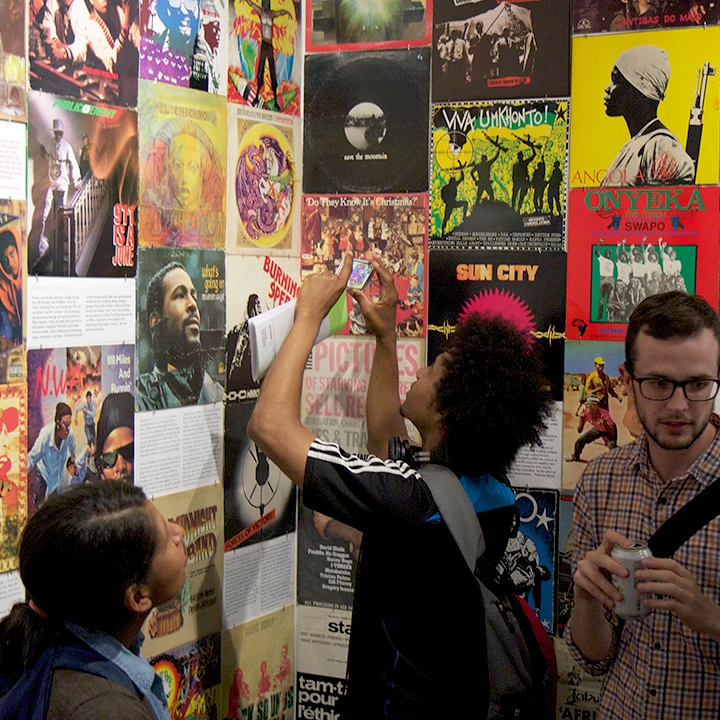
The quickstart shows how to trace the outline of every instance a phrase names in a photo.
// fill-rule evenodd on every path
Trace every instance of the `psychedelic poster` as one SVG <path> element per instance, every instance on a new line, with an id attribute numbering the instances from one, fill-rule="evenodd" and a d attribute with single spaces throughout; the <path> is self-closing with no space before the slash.
<path id="1" fill-rule="evenodd" d="M 143 81 L 140 85 L 140 196 L 139 213 L 142 230 L 141 245 L 156 246 L 222 249 L 225 244 L 225 194 L 227 151 L 227 116 L 225 98 L 201 94 L 193 90 L 176 88 Z"/>
<path id="2" fill-rule="evenodd" d="M 388 0 L 373 6 L 348 1 L 319 3 L 306 0 L 306 52 L 382 49 L 424 46 L 430 44 L 431 32 L 432 0 L 423 0 L 407 3 L 396 0 Z"/>
<path id="3" fill-rule="evenodd" d="M 74 98 L 87 102 L 133 107 L 137 105 L 138 62 L 140 44 L 139 19 L 139 3 L 135 0 L 116 2 L 91 4 L 82 2 L 28 2 L 30 83 L 33 90 Z M 22 4 L 15 0 L 6 0 L 4 4 L 12 18 L 14 5 L 19 4 L 21 9 L 14 11 L 22 16 Z M 3 13 L 3 22 L 9 16 Z M 6 38 L 3 32 L 3 46 Z"/>
<path id="4" fill-rule="evenodd" d="M 300 115 L 301 102 L 300 91 L 302 64 L 301 21 L 300 17 L 301 3 L 290 0 L 229 0 L 229 28 L 228 51 L 227 97 L 230 102 L 262 108 L 292 115 Z"/>
<path id="5" fill-rule="evenodd" d="M 216 94 L 225 95 L 225 81 L 226 35 L 224 29 L 227 21 L 225 0 L 187 0 L 178 3 L 173 0 L 140 0 L 140 16 L 138 45 L 140 53 L 140 78 L 156 81 L 180 87 L 187 87 Z"/>
<path id="6" fill-rule="evenodd" d="M 21 381 L 24 377 L 24 322 L 25 314 L 23 285 L 25 272 L 24 262 L 26 243 L 25 231 L 26 203 L 22 201 L 0 200 L 0 384 Z"/>
<path id="7" fill-rule="evenodd" d="M 567 96 L 569 91 L 569 18 L 570 0 L 549 0 L 485 3 L 480 0 L 435 0 L 433 22 L 432 96 L 434 101 L 458 101 L 507 98 Z"/>
<path id="8" fill-rule="evenodd" d="M 141 248 L 138 281 L 138 301 L 136 407 L 138 411 L 220 402 L 224 400 L 225 360 L 225 256 L 221 250 L 188 250 L 165 248 Z"/>
<path id="9" fill-rule="evenodd" d="M 300 152 L 302 132 L 299 118 L 230 104 L 228 110 L 229 145 L 228 150 L 229 165 L 228 172 L 230 177 L 227 190 L 227 251 L 246 254 L 297 255 L 297 238 L 299 234 L 300 180 Z"/>
<path id="10" fill-rule="evenodd" d="M 177 596 L 166 603 L 153 609 L 147 619 L 143 628 L 146 639 L 142 649 L 143 657 L 150 658 L 221 630 L 222 618 L 222 557 L 223 531 L 222 488 L 219 483 L 155 498 L 153 501 L 166 520 L 180 525 L 183 529 L 187 560 L 185 584 Z"/>
<path id="11" fill-rule="evenodd" d="M 427 273 L 425 259 L 427 252 L 427 195 L 378 195 L 372 196 L 304 195 L 302 202 L 301 276 L 324 270 L 337 271 L 347 251 L 352 251 L 357 259 L 368 260 L 372 257 L 379 258 L 393 274 L 398 294 L 397 327 L 399 337 L 425 337 L 427 299 L 426 301 Z M 350 321 L 344 334 L 361 335 L 370 334 L 358 304 L 348 295 L 347 302 Z M 374 299 L 380 291 L 380 277 L 374 272 L 364 289 L 366 295 Z"/>
<path id="12" fill-rule="evenodd" d="M 228 288 L 227 315 L 227 361 L 226 402 L 241 402 L 254 400 L 258 396 L 260 383 L 252 380 L 248 321 L 253 316 L 294 299 L 299 291 L 299 263 L 297 258 L 244 256 L 228 255 L 226 259 L 228 277 L 242 277 L 242 282 L 232 283 Z"/>
<path id="13" fill-rule="evenodd" d="M 170 720 L 215 720 L 220 717 L 221 683 L 221 655 L 220 650 L 221 638 L 220 633 L 215 633 L 198 640 L 195 640 L 150 659 L 150 663 L 162 680 L 167 698 Z"/>
<path id="14" fill-rule="evenodd" d="M 13 119 L 21 121 L 27 121 L 26 104 L 26 75 L 27 37 L 24 12 L 25 4 L 22 0 L 0 0 L 0 16 L 3 20 L 0 30 L 0 47 L 2 51 L 2 63 L 0 63 L 0 119 Z"/>
<path id="15" fill-rule="evenodd" d="M 24 384 L 0 385 L 0 572 L 5 572 L 18 567 L 17 551 L 19 538 L 29 514 L 29 499 L 26 467 L 28 418 L 27 411 L 27 388 Z"/>
<path id="16" fill-rule="evenodd" d="M 562 250 L 564 246 L 564 222 L 566 206 L 566 185 L 568 100 L 541 100 L 471 104 L 433 105 L 433 139 L 430 235 L 432 248 L 553 249 Z"/>
<path id="17" fill-rule="evenodd" d="M 221 717 L 240 720 L 291 720 L 295 717 L 294 616 L 294 607 L 290 606 L 237 626 L 222 635 L 222 679 L 223 697 Z"/>
<path id="18" fill-rule="evenodd" d="M 599 188 L 590 190 L 574 189 L 570 192 L 570 225 L 568 255 L 573 272 L 568 276 L 567 297 L 568 338 L 580 340 L 624 340 L 628 318 L 639 302 L 647 296 L 672 290 L 701 294 L 714 308 L 718 306 L 717 268 L 719 259 L 718 236 L 720 232 L 720 189 L 711 187 L 670 187 L 638 189 Z"/>
<path id="19" fill-rule="evenodd" d="M 516 504 L 519 514 L 519 524 L 509 541 L 500 564 L 505 576 L 513 585 L 515 593 L 527 601 L 537 614 L 547 632 L 551 634 L 555 632 L 556 621 L 555 612 L 555 598 L 557 547 L 558 492 L 554 490 L 527 489 L 523 492 L 516 492 Z"/>
<path id="20" fill-rule="evenodd" d="M 573 38 L 573 66 L 583 70 L 573 74 L 572 92 L 570 187 L 667 186 L 686 184 L 718 184 L 720 131 L 720 76 L 716 75 L 714 61 L 720 37 L 720 27 L 707 26 L 701 31 L 689 29 L 635 33 L 616 33 Z M 644 82 L 645 77 L 653 77 L 653 82 Z"/>
<path id="21" fill-rule="evenodd" d="M 582 0 L 573 3 L 573 34 L 583 35 L 594 33 L 623 31 L 656 30 L 666 28 L 690 26 L 708 26 L 717 25 L 720 20 L 717 9 L 713 3 L 697 3 L 684 0 L 655 0 L 643 3 L 638 2 L 615 4 L 605 1 Z"/>
<path id="22" fill-rule="evenodd" d="M 224 470 L 225 524 L 225 551 L 275 538 L 295 531 L 296 487 L 246 434 L 246 427 L 255 404 L 247 403 L 227 403 L 225 409 L 225 455 Z"/>
<path id="23" fill-rule="evenodd" d="M 29 95 L 28 186 L 28 267 L 31 274 L 53 276 L 134 277 L 136 265 L 138 183 L 137 118 L 136 112 L 100 104 L 91 104 L 31 91 Z"/>
<path id="24" fill-rule="evenodd" d="M 353 52 L 314 54 L 307 56 L 305 64 L 305 87 L 303 189 L 305 193 L 399 193 L 426 192 L 428 187 L 429 48 L 421 48 L 414 50 L 392 50 L 380 52 Z"/>

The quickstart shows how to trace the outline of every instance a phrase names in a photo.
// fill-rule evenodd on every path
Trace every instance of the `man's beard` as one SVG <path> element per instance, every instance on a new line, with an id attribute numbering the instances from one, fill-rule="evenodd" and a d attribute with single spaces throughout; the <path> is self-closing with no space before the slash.
<path id="1" fill-rule="evenodd" d="M 163 318 L 151 330 L 152 347 L 156 365 L 161 369 L 165 369 L 168 364 L 178 367 L 187 367 L 201 364 L 203 349 L 199 337 L 193 339 L 188 337 L 184 326 L 178 331 L 170 326 L 167 318 Z"/>

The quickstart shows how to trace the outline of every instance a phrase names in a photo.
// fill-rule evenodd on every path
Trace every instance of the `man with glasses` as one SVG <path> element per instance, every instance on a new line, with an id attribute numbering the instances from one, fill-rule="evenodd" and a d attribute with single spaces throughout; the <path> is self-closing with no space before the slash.
<path id="1" fill-rule="evenodd" d="M 720 418 L 713 413 L 720 363 L 720 324 L 716 312 L 702 297 L 676 291 L 647 297 L 629 318 L 626 340 L 626 360 L 620 371 L 645 432 L 634 442 L 606 454 L 590 463 L 576 489 L 574 522 L 577 542 L 573 560 L 575 604 L 565 635 L 574 658 L 593 674 L 605 674 L 597 716 L 603 720 L 672 720 L 718 717 L 720 708 L 720 520 L 715 519 L 690 539 L 670 559 L 646 558 L 634 576 L 649 615 L 624 622 L 609 612 L 623 596 L 611 583 L 612 575 L 627 577 L 628 571 L 610 556 L 613 547 L 647 540 L 661 524 L 718 477 L 720 470 Z"/>

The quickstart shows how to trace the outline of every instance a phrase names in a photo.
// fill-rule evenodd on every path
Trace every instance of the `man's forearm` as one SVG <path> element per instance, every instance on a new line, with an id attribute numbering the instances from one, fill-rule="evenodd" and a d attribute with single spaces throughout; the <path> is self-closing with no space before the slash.
<path id="1" fill-rule="evenodd" d="M 614 630 L 607 618 L 605 606 L 598 599 L 585 597 L 576 589 L 574 603 L 569 622 L 570 630 L 574 643 L 588 660 L 592 662 L 598 662 L 609 657 L 614 650 Z"/>

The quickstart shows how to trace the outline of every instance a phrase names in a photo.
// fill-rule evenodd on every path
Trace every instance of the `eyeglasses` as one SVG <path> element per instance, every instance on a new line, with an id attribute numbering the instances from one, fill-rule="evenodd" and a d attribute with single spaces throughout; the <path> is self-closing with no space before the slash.
<path id="1" fill-rule="evenodd" d="M 134 443 L 130 443 L 115 450 L 102 454 L 100 459 L 102 467 L 109 468 L 114 467 L 119 455 L 128 463 L 132 463 L 134 455 Z"/>
<path id="2" fill-rule="evenodd" d="M 720 387 L 720 380 L 710 378 L 697 378 L 681 381 L 660 377 L 648 377 L 640 378 L 632 377 L 634 381 L 638 383 L 641 395 L 648 400 L 661 401 L 669 400 L 674 394 L 677 388 L 681 387 L 687 400 L 694 402 L 701 402 L 713 400 L 716 396 Z"/>

